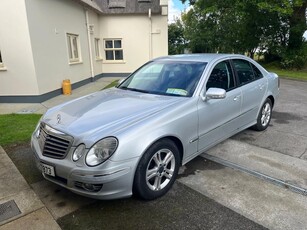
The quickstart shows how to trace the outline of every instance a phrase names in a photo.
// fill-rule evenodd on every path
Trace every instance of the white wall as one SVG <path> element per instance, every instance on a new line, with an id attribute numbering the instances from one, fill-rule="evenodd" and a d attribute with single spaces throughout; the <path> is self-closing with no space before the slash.
<path id="1" fill-rule="evenodd" d="M 167 25 L 167 16 L 152 16 L 152 25 L 151 26 L 153 34 L 151 35 L 150 34 L 150 20 L 147 15 L 107 15 L 100 17 L 100 35 L 102 39 L 117 38 L 123 39 L 122 41 L 124 61 L 118 63 L 105 60 L 105 56 L 104 47 L 102 47 L 104 61 L 103 62 L 103 73 L 127 73 L 132 72 L 149 60 L 156 57 L 168 55 L 168 45 L 167 38 L 168 34 Z M 150 57 L 150 36 L 152 37 L 152 53 Z"/>
<path id="2" fill-rule="evenodd" d="M 0 71 L 0 96 L 25 95 L 40 95 L 61 88 L 61 84 L 64 79 L 70 79 L 72 84 L 91 77 L 91 70 L 88 39 L 87 33 L 85 11 L 84 7 L 72 0 L 0 0 L 0 19 L 1 23 L 0 34 L 0 48 L 6 71 Z M 94 75 L 102 73 L 130 73 L 152 58 L 168 55 L 167 32 L 167 16 L 153 15 L 151 22 L 147 15 L 98 15 L 93 11 L 89 10 L 89 23 L 94 25 L 94 33 L 90 35 Z M 103 38 L 122 38 L 124 61 L 120 63 L 111 63 L 105 60 L 105 56 Z M 69 64 L 67 41 L 66 33 L 79 34 L 82 63 L 74 64 Z M 94 38 L 101 38 L 101 52 L 103 60 L 96 60 Z M 150 45 L 153 49 L 150 55 Z M 150 21 L 152 30 L 150 34 Z"/>
<path id="3" fill-rule="evenodd" d="M 152 34 L 152 48 L 153 58 L 157 57 L 164 56 L 168 55 L 168 29 L 167 16 L 155 16 L 153 17 Z M 160 30 L 160 33 L 156 33 L 159 32 Z"/>
<path id="4" fill-rule="evenodd" d="M 38 94 L 38 88 L 32 53 L 27 21 L 25 5 L 25 0 L 0 0 L 0 20 L 1 24 L 0 31 L 0 46 L 3 62 L 7 70 L 5 71 L 0 71 L 0 96 L 23 95 L 34 95 Z"/>
<path id="5" fill-rule="evenodd" d="M 86 25 L 85 12 L 84 8 L 80 5 L 72 1 L 64 0 L 26 0 L 27 13 L 31 40 L 39 88 L 39 95 L 56 89 L 61 88 L 61 84 L 64 79 L 70 79 L 72 83 L 78 82 L 91 76 L 88 41 Z M 66 34 L 69 33 L 78 34 L 79 36 L 81 51 L 82 63 L 74 64 L 69 64 L 69 60 Z M 94 13 L 90 13 L 90 17 L 94 23 L 98 21 Z M 96 74 L 101 73 L 101 69 L 99 72 L 97 67 Z"/>

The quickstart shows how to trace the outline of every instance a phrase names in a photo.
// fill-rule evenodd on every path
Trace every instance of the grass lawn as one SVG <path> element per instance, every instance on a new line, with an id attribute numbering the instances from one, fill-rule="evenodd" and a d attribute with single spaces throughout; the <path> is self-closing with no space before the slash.
<path id="1" fill-rule="evenodd" d="M 280 68 L 273 63 L 271 64 L 265 64 L 263 65 L 267 70 L 271 72 L 275 72 L 277 74 L 282 78 L 285 78 L 297 80 L 307 80 L 307 69 L 299 70 L 285 70 Z"/>
<path id="2" fill-rule="evenodd" d="M 36 126 L 38 121 L 42 115 L 38 114 L 6 114 L 4 115 L 0 115 L 0 145 L 5 148 L 8 147 L 26 143 L 30 141 L 32 132 L 33 132 Z M 105 87 L 103 88 L 106 89 L 118 85 L 118 80 L 115 80 Z"/>
<path id="3" fill-rule="evenodd" d="M 280 76 L 281 78 L 285 78 L 297 80 L 303 80 L 307 81 L 307 72 L 306 70 L 296 71 L 285 70 L 273 68 L 267 68 L 268 71 L 273 72 L 274 72 Z"/>
<path id="4" fill-rule="evenodd" d="M 104 89 L 110 88 L 116 86 L 118 84 L 119 80 L 116 80 L 112 82 L 103 88 Z"/>
<path id="5" fill-rule="evenodd" d="M 38 121 L 42 115 L 38 114 L 6 114 L 4 115 L 0 115 L 0 144 L 2 147 L 6 147 L 10 145 L 16 145 L 24 143 L 30 141 L 31 135 L 34 130 L 36 126 Z"/>

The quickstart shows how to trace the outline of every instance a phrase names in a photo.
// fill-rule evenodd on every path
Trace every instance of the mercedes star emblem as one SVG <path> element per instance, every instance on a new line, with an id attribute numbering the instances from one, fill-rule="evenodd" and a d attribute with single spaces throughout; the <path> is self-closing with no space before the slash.
<path id="1" fill-rule="evenodd" d="M 57 123 L 60 124 L 61 120 L 61 115 L 59 113 L 57 116 Z"/>

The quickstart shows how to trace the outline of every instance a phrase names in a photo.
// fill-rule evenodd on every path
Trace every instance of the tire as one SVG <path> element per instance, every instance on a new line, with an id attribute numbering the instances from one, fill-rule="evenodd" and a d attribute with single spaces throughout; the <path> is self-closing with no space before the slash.
<path id="1" fill-rule="evenodd" d="M 180 157 L 178 148 L 175 143 L 168 139 L 163 139 L 153 144 L 153 145 L 145 152 L 140 161 L 137 167 L 134 180 L 133 187 L 133 193 L 142 199 L 147 200 L 152 200 L 162 196 L 167 193 L 172 186 L 177 176 L 180 164 Z"/>
<path id="2" fill-rule="evenodd" d="M 259 112 L 257 119 L 257 123 L 252 128 L 257 131 L 262 131 L 266 129 L 269 125 L 271 119 L 272 113 L 272 103 L 270 99 L 268 97 L 263 104 Z"/>

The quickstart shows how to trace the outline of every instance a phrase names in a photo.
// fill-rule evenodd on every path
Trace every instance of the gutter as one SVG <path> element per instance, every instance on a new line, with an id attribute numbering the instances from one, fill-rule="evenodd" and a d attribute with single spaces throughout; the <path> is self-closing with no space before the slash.
<path id="1" fill-rule="evenodd" d="M 149 26 L 149 60 L 153 59 L 152 58 L 152 24 L 151 11 L 151 7 L 148 11 L 148 17 L 150 21 Z"/>
<path id="2" fill-rule="evenodd" d="M 85 9 L 86 24 L 87 32 L 88 42 L 89 54 L 90 66 L 91 80 L 93 83 L 94 79 L 94 70 L 93 63 L 92 48 L 91 39 L 90 28 L 88 11 L 89 10 Z"/>

